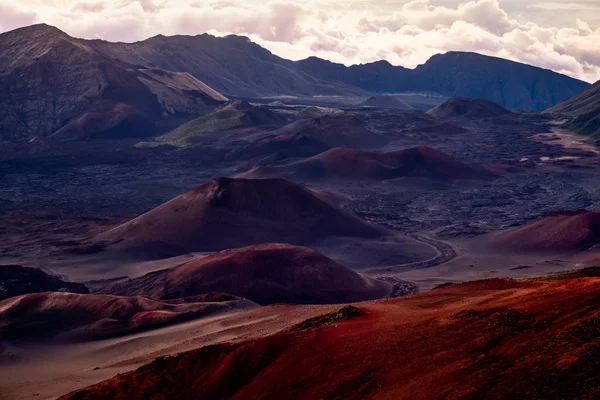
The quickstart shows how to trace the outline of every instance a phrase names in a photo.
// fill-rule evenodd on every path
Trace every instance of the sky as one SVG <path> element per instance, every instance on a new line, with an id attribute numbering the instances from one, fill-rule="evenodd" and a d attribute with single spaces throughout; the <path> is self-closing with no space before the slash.
<path id="1" fill-rule="evenodd" d="M 0 0 L 0 32 L 42 22 L 55 26 L 76 37 L 132 42 L 160 34 L 169 35 L 180 34 L 193 35 L 207 32 L 218 36 L 230 34 L 244 35 L 281 57 L 295 60 L 315 56 L 348 65 L 385 59 L 393 64 L 413 68 L 435 54 L 453 50 L 479 52 L 547 68 L 590 82 L 600 81 L 600 0 L 561 0 L 557 1 L 519 0 L 188 0 Z"/>

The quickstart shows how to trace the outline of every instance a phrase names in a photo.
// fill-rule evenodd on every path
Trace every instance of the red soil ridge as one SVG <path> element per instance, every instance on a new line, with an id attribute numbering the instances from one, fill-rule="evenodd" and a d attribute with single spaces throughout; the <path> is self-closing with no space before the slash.
<path id="1" fill-rule="evenodd" d="M 305 324 L 308 330 L 293 331 L 242 343 L 209 346 L 168 358 L 159 359 L 139 369 L 65 396 L 61 399 L 78 400 L 104 399 L 123 400 L 178 398 L 243 399 L 446 399 L 591 399 L 600 397 L 598 374 L 600 354 L 600 295 L 600 277 L 539 282 L 518 282 L 507 280 L 495 280 L 446 286 L 417 296 L 357 305 L 360 310 L 347 319 L 321 324 Z"/>

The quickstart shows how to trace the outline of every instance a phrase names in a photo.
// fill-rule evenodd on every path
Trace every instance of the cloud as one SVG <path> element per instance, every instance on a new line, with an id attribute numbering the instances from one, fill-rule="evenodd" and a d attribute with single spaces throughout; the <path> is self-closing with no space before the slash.
<path id="1" fill-rule="evenodd" d="M 37 16 L 35 12 L 28 10 L 24 10 L 10 3 L 0 2 L 0 32 L 14 29 L 23 26 L 29 25 L 35 22 Z"/>
<path id="2" fill-rule="evenodd" d="M 382 1 L 378 0 L 217 0 L 46 0 L 0 0 L 0 30 L 4 31 L 36 22 L 45 22 L 57 26 L 73 36 L 120 41 L 135 41 L 159 34 L 197 34 L 208 32 L 218 35 L 234 33 L 244 35 L 283 58 L 298 59 L 314 55 L 346 64 L 362 63 L 385 59 L 393 64 L 414 67 L 434 54 L 452 50 L 480 52 L 555 70 L 590 82 L 600 80 L 600 28 L 593 29 L 590 9 L 599 9 L 594 1 L 552 2 L 504 1 L 512 11 L 507 13 L 496 0 L 431 0 Z M 513 10 L 521 3 L 520 10 L 525 12 L 529 9 L 558 14 L 578 15 L 568 24 L 534 23 Z"/>

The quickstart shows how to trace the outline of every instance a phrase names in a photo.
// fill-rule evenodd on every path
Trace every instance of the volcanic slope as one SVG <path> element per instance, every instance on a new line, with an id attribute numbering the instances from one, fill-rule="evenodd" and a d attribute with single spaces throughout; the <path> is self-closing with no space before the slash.
<path id="1" fill-rule="evenodd" d="M 590 135 L 597 139 L 600 139 L 600 80 L 587 89 L 571 98 L 547 110 L 550 113 L 564 114 L 570 116 L 571 120 L 564 124 L 563 127 L 584 134 Z"/>
<path id="2" fill-rule="evenodd" d="M 300 185 L 281 179 L 266 179 L 254 180 L 218 178 L 185 193 L 166 203 L 126 223 L 98 236 L 98 240 L 114 243 L 113 248 L 130 251 L 141 255 L 157 257 L 196 251 L 214 251 L 270 242 L 301 244 L 331 236 L 375 237 L 386 234 L 385 230 L 369 224 L 322 199 Z"/>
<path id="3" fill-rule="evenodd" d="M 467 98 L 455 98 L 447 101 L 440 105 L 433 108 L 426 113 L 436 118 L 444 119 L 459 118 L 480 119 L 498 117 L 503 116 L 510 113 L 510 111 L 495 103 L 488 100 Z"/>
<path id="4" fill-rule="evenodd" d="M 320 81 L 295 67 L 292 62 L 281 58 L 243 36 L 231 35 L 224 37 L 217 37 L 207 34 L 192 36 L 181 35 L 169 36 L 159 35 L 137 43 L 114 43 L 103 41 L 88 41 L 89 45 L 108 56 L 134 64 L 153 65 L 170 70 L 186 72 L 202 80 L 212 87 L 229 96 L 246 98 L 284 95 L 311 96 L 319 94 L 340 95 L 365 94 L 362 90 L 346 85 Z"/>
<path id="5" fill-rule="evenodd" d="M 510 231 L 499 234 L 490 241 L 492 245 L 503 249 L 521 252 L 547 252 L 554 253 L 586 250 L 600 242 L 600 211 L 578 210 L 580 211 L 563 211 L 555 212 L 541 219 Z"/>
<path id="6" fill-rule="evenodd" d="M 173 124 L 179 124 L 187 118 L 204 114 L 223 102 L 226 98 L 189 74 L 148 67 L 138 64 L 130 64 L 110 58 L 90 47 L 89 42 L 71 37 L 56 28 L 41 24 L 0 34 L 0 108 L 0 138 L 9 142 L 53 135 L 55 139 L 110 138 L 150 136 Z"/>
<path id="7" fill-rule="evenodd" d="M 226 292 L 249 299 L 263 305 L 282 302 L 322 304 L 331 303 L 342 303 L 387 297 L 391 292 L 391 286 L 387 283 L 364 277 L 355 272 L 308 248 L 281 244 L 263 244 L 237 249 L 225 250 L 174 268 L 150 273 L 139 278 L 119 283 L 106 289 L 107 293 L 132 296 L 143 295 L 165 299 L 187 297 L 210 292 Z"/>
<path id="8" fill-rule="evenodd" d="M 329 149 L 327 145 L 317 140 L 302 134 L 296 134 L 294 135 L 270 135 L 243 146 L 230 154 L 229 158 L 233 160 L 244 160 L 259 159 L 258 163 L 276 162 L 287 158 L 308 157 L 321 153 Z"/>
<path id="9" fill-rule="evenodd" d="M 67 282 L 55 276 L 46 273 L 39 269 L 35 268 L 24 267 L 16 265 L 0 265 L 0 300 L 23 294 L 51 291 L 55 291 L 79 293 L 89 293 L 88 289 L 85 285 L 78 283 Z"/>
<path id="10" fill-rule="evenodd" d="M 256 304 L 245 299 L 223 294 L 206 294 L 195 298 L 179 299 L 171 301 L 162 301 L 145 297 L 128 297 L 105 295 L 64 293 L 60 292 L 45 292 L 13 297 L 0 302 L 0 337 L 7 339 L 54 338 L 74 340 L 86 340 L 113 337 L 225 312 L 255 308 Z"/>
<path id="11" fill-rule="evenodd" d="M 253 178 L 269 176 L 278 176 L 290 179 L 311 180 L 334 179 L 349 179 L 376 180 L 391 179 L 403 177 L 422 177 L 445 180 L 460 179 L 489 179 L 494 178 L 494 174 L 482 167 L 462 162 L 438 150 L 425 146 L 418 147 L 387 153 L 373 153 L 345 147 L 337 147 L 307 159 L 280 163 L 272 166 L 259 166 L 241 175 L 241 177 Z"/>
<path id="12" fill-rule="evenodd" d="M 600 343 L 598 323 L 600 279 L 596 276 L 547 281 L 525 282 L 498 279 L 445 286 L 420 295 L 346 307 L 337 312 L 310 319 L 283 333 L 241 343 L 210 346 L 156 361 L 138 369 L 63 397 L 70 400 L 113 399 L 211 398 L 220 399 L 452 399 L 592 399 L 600 396 L 600 383 L 597 378 Z"/>
<path id="13" fill-rule="evenodd" d="M 258 106 L 254 106 L 244 101 L 230 101 L 214 110 L 213 112 L 188 122 L 180 126 L 168 133 L 160 136 L 155 139 L 156 142 L 169 144 L 179 146 L 185 146 L 191 144 L 205 133 L 226 130 L 248 126 L 273 126 L 282 125 L 286 122 L 285 118 L 263 107 Z"/>
<path id="14" fill-rule="evenodd" d="M 331 147 L 342 146 L 346 146 L 358 148 L 367 148 L 381 146 L 386 144 L 390 141 L 386 137 L 378 133 L 373 132 L 364 127 L 358 118 L 351 116 L 340 115 L 332 116 L 326 115 L 318 118 L 298 120 L 279 129 L 275 134 L 282 135 L 303 135 L 319 141 Z"/>

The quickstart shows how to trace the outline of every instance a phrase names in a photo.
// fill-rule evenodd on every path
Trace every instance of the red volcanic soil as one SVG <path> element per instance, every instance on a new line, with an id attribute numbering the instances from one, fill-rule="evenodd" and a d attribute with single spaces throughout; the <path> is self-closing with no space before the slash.
<path id="1" fill-rule="evenodd" d="M 79 117 L 73 120 L 53 134 L 52 137 L 63 139 L 108 139 L 115 138 L 130 137 L 132 133 L 138 133 L 143 137 L 155 132 L 155 125 L 153 119 L 146 117 L 129 105 L 121 103 L 115 103 L 108 102 L 98 106 Z"/>
<path id="2" fill-rule="evenodd" d="M 238 249 L 226 250 L 185 264 L 175 268 L 150 273 L 141 277 L 117 284 L 106 289 L 106 293 L 131 296 L 146 295 L 156 298 L 169 299 L 187 297 L 209 292 L 224 292 L 243 297 L 264 305 L 279 302 L 308 303 L 320 304 L 331 303 L 342 303 L 375 299 L 389 296 L 392 286 L 384 282 L 365 277 L 308 248 L 281 244 L 262 244 Z"/>
<path id="3" fill-rule="evenodd" d="M 455 98 L 457 99 L 452 99 L 427 111 L 427 114 L 437 118 L 448 118 L 465 117 L 477 119 L 503 116 L 510 113 L 510 111 L 491 101 L 483 99 L 463 98 Z"/>
<path id="4" fill-rule="evenodd" d="M 438 179 L 489 179 L 495 177 L 491 172 L 479 166 L 464 163 L 438 150 L 425 146 L 419 146 L 414 148 L 386 153 L 373 153 L 345 147 L 334 148 L 318 155 L 307 159 L 280 164 L 268 167 L 257 167 L 241 175 L 243 177 L 280 176 L 292 179 L 360 179 L 369 180 L 390 179 L 404 177 L 424 177 Z"/>
<path id="5" fill-rule="evenodd" d="M 358 148 L 365 148 L 384 145 L 388 143 L 388 139 L 384 136 L 371 131 L 361 125 L 360 120 L 355 117 L 340 115 L 342 116 L 331 116 L 327 115 L 322 117 L 311 119 L 305 119 L 297 121 L 285 126 L 277 131 L 278 134 L 289 135 L 304 135 L 321 142 L 331 147 L 340 146 L 348 146 Z"/>
<path id="6" fill-rule="evenodd" d="M 447 286 L 416 296 L 363 304 L 307 321 L 284 333 L 240 343 L 209 346 L 167 358 L 162 358 L 138 369 L 63 397 L 72 400 L 112 399 L 260 399 L 515 399 L 592 399 L 600 397 L 600 381 L 598 377 L 600 354 L 599 312 L 600 308 L 600 277 L 537 282 L 518 282 L 500 279 Z"/>
<path id="7" fill-rule="evenodd" d="M 216 294 L 172 301 L 162 301 L 145 297 L 125 297 L 106 295 L 78 294 L 59 292 L 44 292 L 9 298 L 0 302 L 0 337 L 7 339 L 26 339 L 38 337 L 84 340 L 106 338 L 136 332 L 225 312 L 256 307 L 256 303 L 240 298 Z"/>
<path id="8" fill-rule="evenodd" d="M 566 252 L 586 250 L 600 242 L 600 212 L 596 211 L 580 210 L 578 211 L 563 211 L 555 212 L 542 219 L 507 232 L 501 233 L 492 239 L 491 244 L 497 247 L 520 252 Z"/>
<path id="9" fill-rule="evenodd" d="M 214 251 L 269 242 L 300 244 L 331 236 L 345 236 L 372 237 L 387 234 L 384 230 L 367 223 L 322 199 L 300 185 L 281 179 L 245 180 L 241 179 L 217 178 L 182 195 L 124 224 L 98 236 L 98 240 L 112 242 L 114 249 L 124 249 L 145 257 L 162 257 L 196 251 Z"/>

